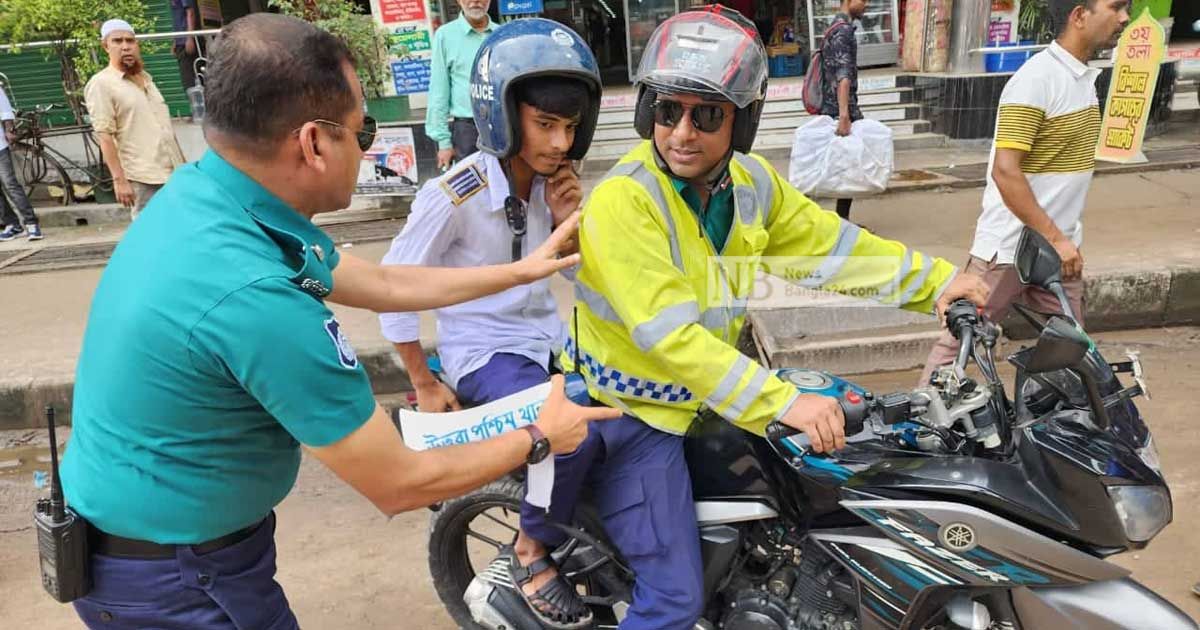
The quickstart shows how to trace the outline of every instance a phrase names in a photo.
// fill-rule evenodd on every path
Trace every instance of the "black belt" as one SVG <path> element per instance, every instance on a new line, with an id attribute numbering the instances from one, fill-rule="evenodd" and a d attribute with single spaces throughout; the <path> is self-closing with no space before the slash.
<path id="1" fill-rule="evenodd" d="M 466 118 L 454 117 L 452 120 L 455 122 L 460 122 L 474 124 L 474 118 Z"/>
<path id="2" fill-rule="evenodd" d="M 119 557 L 145 559 L 156 559 L 175 558 L 178 545 L 167 545 L 112 535 L 91 526 L 91 551 L 101 555 Z M 243 541 L 252 536 L 267 519 L 221 537 L 199 544 L 189 545 L 196 555 L 203 555 L 221 550 Z"/>

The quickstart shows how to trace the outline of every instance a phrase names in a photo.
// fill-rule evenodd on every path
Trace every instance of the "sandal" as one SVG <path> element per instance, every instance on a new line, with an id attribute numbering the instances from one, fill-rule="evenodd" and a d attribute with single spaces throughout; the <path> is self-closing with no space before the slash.
<path id="1" fill-rule="evenodd" d="M 592 612 L 583 601 L 573 587 L 560 573 L 532 594 L 526 594 L 523 589 L 535 576 L 551 568 L 558 568 L 553 559 L 548 555 L 533 562 L 527 567 L 521 566 L 513 548 L 509 547 L 502 552 L 508 559 L 511 579 L 516 591 L 523 599 L 530 609 L 546 627 L 556 630 L 581 630 L 590 626 L 593 618 Z"/>

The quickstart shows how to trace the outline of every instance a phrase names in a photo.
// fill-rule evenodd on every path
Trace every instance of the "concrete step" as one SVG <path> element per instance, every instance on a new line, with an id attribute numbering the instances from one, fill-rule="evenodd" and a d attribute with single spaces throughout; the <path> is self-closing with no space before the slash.
<path id="1" fill-rule="evenodd" d="M 1177 81 L 1176 89 L 1171 106 L 1171 122 L 1184 122 L 1200 120 L 1200 94 L 1197 86 L 1200 85 L 1200 80 L 1194 79 Z"/>
<path id="2" fill-rule="evenodd" d="M 934 317 L 884 308 L 859 301 L 809 291 L 806 296 L 790 297 L 790 305 L 769 304 L 764 308 L 752 304 L 749 315 L 759 353 L 772 368 L 817 366 L 838 374 L 857 374 L 918 368 L 922 366 L 933 344 L 942 333 Z M 1200 320 L 1200 301 L 1196 297 L 1200 271 L 1191 267 L 1148 271 L 1113 271 L 1085 277 L 1086 320 L 1089 333 L 1135 327 L 1182 324 Z M 1000 323 L 1008 339 L 1028 339 L 1033 331 L 1015 314 Z"/>
<path id="3" fill-rule="evenodd" d="M 128 209 L 116 204 L 79 203 L 67 206 L 37 206 L 36 211 L 41 225 L 48 228 L 79 227 L 91 225 L 126 224 L 130 221 L 130 214 Z M 413 197 L 353 197 L 351 207 L 337 212 L 317 215 L 313 221 L 318 225 L 325 226 L 346 223 L 406 217 Z"/>

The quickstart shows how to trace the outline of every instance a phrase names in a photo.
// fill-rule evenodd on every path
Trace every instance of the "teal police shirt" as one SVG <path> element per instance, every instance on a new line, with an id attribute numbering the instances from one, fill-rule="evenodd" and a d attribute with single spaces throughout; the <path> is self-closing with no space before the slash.
<path id="1" fill-rule="evenodd" d="M 332 272 L 340 257 L 327 234 L 211 150 L 199 162 L 180 167 L 119 242 L 95 292 L 77 368 L 72 417 L 73 428 L 61 467 L 67 503 L 102 532 L 165 544 L 195 544 L 222 536 L 260 521 L 289 493 L 298 472 L 301 444 L 318 447 L 338 442 L 365 423 L 376 407 L 366 374 L 323 299 L 333 287 Z"/>

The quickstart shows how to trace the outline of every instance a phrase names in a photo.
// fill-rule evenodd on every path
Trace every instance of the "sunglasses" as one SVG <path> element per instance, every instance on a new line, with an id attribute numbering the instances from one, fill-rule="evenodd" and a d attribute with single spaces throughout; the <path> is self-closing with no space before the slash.
<path id="1" fill-rule="evenodd" d="M 370 116 L 364 116 L 363 126 L 362 130 L 355 132 L 358 146 L 363 152 L 368 151 L 373 144 L 377 133 L 377 121 Z M 344 129 L 349 129 L 346 125 L 339 123 L 323 119 L 316 119 L 311 122 L 328 125 Z"/>
<path id="2" fill-rule="evenodd" d="M 725 119 L 725 111 L 720 105 L 710 104 L 703 104 L 688 106 L 676 101 L 666 100 L 659 100 L 654 103 L 654 120 L 657 125 L 673 128 L 680 122 L 686 112 L 690 110 L 690 120 L 693 127 L 701 132 L 714 133 L 720 129 Z"/>

